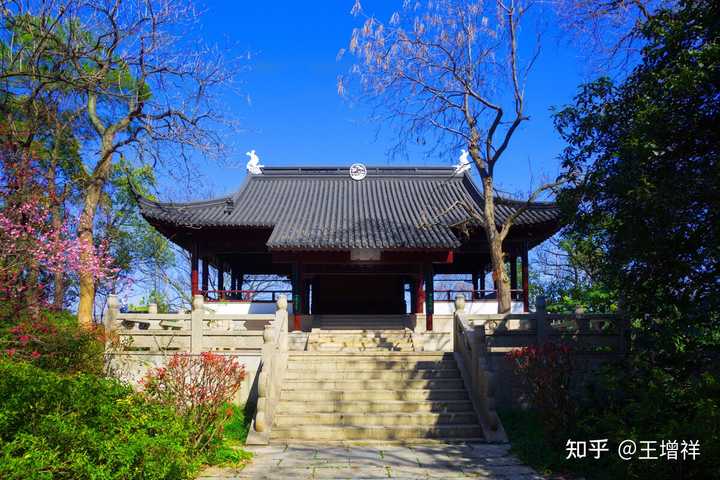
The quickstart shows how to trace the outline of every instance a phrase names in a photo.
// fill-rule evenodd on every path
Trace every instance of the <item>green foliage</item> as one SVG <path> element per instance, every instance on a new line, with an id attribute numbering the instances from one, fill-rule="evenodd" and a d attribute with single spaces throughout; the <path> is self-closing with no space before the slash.
<path id="1" fill-rule="evenodd" d="M 659 10 L 641 29 L 648 43 L 643 51 L 642 62 L 622 84 L 616 85 L 606 78 L 583 87 L 574 105 L 563 110 L 556 117 L 557 126 L 569 145 L 563 155 L 564 167 L 578 175 L 579 181 L 559 196 L 569 212 L 573 213 L 571 228 L 573 234 L 591 243 L 602 255 L 599 273 L 603 281 L 620 295 L 623 309 L 638 319 L 648 314 L 655 322 L 644 322 L 637 338 L 648 347 L 666 354 L 666 361 L 686 361 L 676 357 L 695 357 L 698 349 L 717 348 L 720 328 L 720 298 L 717 294 L 720 276 L 720 158 L 717 148 L 720 142 L 720 40 L 717 20 L 720 10 L 717 2 L 682 1 L 675 10 Z"/>
<path id="2" fill-rule="evenodd" d="M 585 407 L 581 418 L 576 427 L 576 438 L 609 438 L 616 442 L 627 438 L 637 442 L 651 440 L 659 442 L 663 440 L 680 441 L 700 440 L 700 455 L 694 460 L 682 460 L 672 461 L 663 459 L 656 461 L 638 460 L 622 461 L 615 457 L 603 467 L 614 473 L 615 478 L 670 480 L 678 478 L 693 479 L 718 478 L 717 461 L 720 456 L 720 375 L 716 372 L 706 372 L 682 378 L 678 376 L 674 368 L 660 368 L 642 356 L 631 357 L 619 365 L 606 368 L 599 381 L 588 393 L 587 398 L 581 400 Z"/>
<path id="3" fill-rule="evenodd" d="M 232 446 L 243 445 L 247 437 L 253 415 L 247 411 L 247 406 L 243 407 L 233 404 L 228 404 L 227 406 L 230 410 L 230 414 L 227 419 L 223 429 L 225 443 Z"/>
<path id="4" fill-rule="evenodd" d="M 543 413 L 542 424 L 546 434 L 547 445 L 554 449 L 563 445 L 566 439 L 565 435 L 569 425 L 576 417 L 575 404 L 571 399 L 571 386 L 574 370 L 573 352 L 569 346 L 549 342 L 539 346 L 531 346 L 510 351 L 506 355 L 507 359 L 511 362 L 514 370 L 522 382 L 528 395 L 527 399 L 532 408 Z"/>
<path id="5" fill-rule="evenodd" d="M 47 310 L 40 312 L 38 319 L 22 318 L 15 325 L 3 325 L 0 329 L 0 346 L 3 356 L 26 360 L 44 369 L 65 373 L 74 373 L 78 372 L 103 374 L 105 344 L 104 331 L 100 328 L 92 328 L 88 329 L 78 326 L 76 316 L 66 311 L 58 312 Z"/>
<path id="6" fill-rule="evenodd" d="M 188 449 L 188 431 L 185 424 L 172 409 L 144 402 L 142 398 L 120 383 L 85 374 L 63 376 L 43 370 L 26 363 L 1 360 L 0 365 L 0 479 L 67 479 L 90 478 L 115 479 L 171 479 L 190 478 L 199 466 L 199 458 Z"/>
<path id="7" fill-rule="evenodd" d="M 242 407 L 234 404 L 225 404 L 227 415 L 223 429 L 223 436 L 219 445 L 210 452 L 207 459 L 208 464 L 213 465 L 231 466 L 236 468 L 241 467 L 249 461 L 252 457 L 252 453 L 246 451 L 241 448 L 245 443 L 249 430 L 252 418 L 252 415 L 246 411 L 246 407 Z"/>
<path id="8" fill-rule="evenodd" d="M 609 455 L 605 461 L 572 461 L 573 471 L 595 478 L 666 479 L 695 479 L 718 478 L 717 460 L 720 456 L 720 370 L 719 366 L 720 338 L 720 228 L 720 101 L 720 3 L 705 1 L 684 1 L 654 12 L 637 31 L 646 42 L 639 65 L 619 85 L 605 78 L 583 86 L 573 105 L 558 113 L 555 123 L 568 144 L 563 156 L 564 167 L 579 180 L 559 196 L 570 220 L 569 235 L 594 254 L 597 279 L 619 298 L 621 310 L 632 319 L 632 350 L 628 357 L 606 369 L 583 397 L 577 397 L 579 421 L 566 432 L 569 439 L 608 438 L 611 445 L 626 439 L 638 441 L 700 441 L 701 456 L 694 460 L 622 461 Z"/>
<path id="9" fill-rule="evenodd" d="M 538 262 L 541 267 L 539 273 L 534 273 L 535 277 L 531 285 L 531 296 L 543 295 L 546 299 L 547 311 L 554 313 L 564 313 L 573 312 L 580 308 L 589 313 L 609 313 L 617 310 L 617 292 L 611 289 L 599 278 L 598 271 L 602 264 L 604 256 L 592 241 L 567 232 L 556 242 L 550 241 L 551 246 L 540 252 Z"/>
<path id="10" fill-rule="evenodd" d="M 532 467 L 542 474 L 548 474 L 573 470 L 573 464 L 567 461 L 564 449 L 555 447 L 545 448 L 538 448 L 552 443 L 546 435 L 546 431 L 542 422 L 542 415 L 535 410 L 520 410 L 504 408 L 499 408 L 498 412 L 512 446 L 511 451 L 524 463 Z"/>

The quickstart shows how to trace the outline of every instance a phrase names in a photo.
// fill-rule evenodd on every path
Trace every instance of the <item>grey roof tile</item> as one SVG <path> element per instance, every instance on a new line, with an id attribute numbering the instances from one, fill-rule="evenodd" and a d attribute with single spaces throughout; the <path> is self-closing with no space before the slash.
<path id="1" fill-rule="evenodd" d="M 346 169 L 320 167 L 315 168 L 266 168 L 262 175 L 250 175 L 239 190 L 231 196 L 201 202 L 183 203 L 160 203 L 140 198 L 141 213 L 152 223 L 159 222 L 181 226 L 269 227 L 273 230 L 267 242 L 268 248 L 278 250 L 302 249 L 306 250 L 371 248 L 390 249 L 424 249 L 457 248 L 461 243 L 451 226 L 471 219 L 468 208 L 482 213 L 481 195 L 468 175 L 454 176 L 451 168 L 368 168 L 368 177 L 359 181 L 351 179 Z M 517 219 L 516 225 L 556 225 L 559 217 L 557 206 L 549 203 L 535 203 Z M 497 198 L 496 221 L 501 222 L 523 202 Z"/>

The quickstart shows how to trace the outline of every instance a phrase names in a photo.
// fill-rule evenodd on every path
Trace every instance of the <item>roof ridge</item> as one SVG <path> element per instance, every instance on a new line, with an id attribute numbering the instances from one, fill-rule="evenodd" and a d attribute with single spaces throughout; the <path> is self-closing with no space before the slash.
<path id="1" fill-rule="evenodd" d="M 331 176 L 349 176 L 349 166 L 305 166 L 293 167 L 264 167 L 261 175 L 253 176 L 260 179 L 264 176 L 276 176 L 281 175 L 292 176 L 315 175 L 321 174 Z M 454 171 L 456 167 L 448 166 L 366 166 L 368 176 L 372 176 L 392 174 L 405 175 L 435 175 L 439 173 L 449 173 Z"/>

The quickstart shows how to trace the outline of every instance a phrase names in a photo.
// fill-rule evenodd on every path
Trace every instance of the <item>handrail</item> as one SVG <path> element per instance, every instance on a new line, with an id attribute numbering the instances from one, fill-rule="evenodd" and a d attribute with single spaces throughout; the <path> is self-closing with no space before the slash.
<path id="1" fill-rule="evenodd" d="M 233 289 L 229 290 L 200 290 L 199 294 L 203 295 L 206 302 L 244 302 L 267 303 L 276 303 L 280 295 L 291 295 L 291 290 L 246 290 Z M 261 295 L 270 295 L 269 299 L 257 298 Z"/>
<path id="2" fill-rule="evenodd" d="M 288 322 L 287 297 L 281 295 L 277 301 L 277 308 L 274 320 L 264 328 L 262 354 L 260 369 L 258 375 L 258 398 L 255 416 L 253 420 L 247 441 L 248 444 L 268 444 L 270 433 L 273 423 L 275 410 L 279 401 L 282 383 L 284 378 L 288 360 Z"/>
<path id="3" fill-rule="evenodd" d="M 457 296 L 461 294 L 466 296 L 466 300 L 497 300 L 497 289 L 470 290 L 452 289 L 435 289 L 433 292 L 435 301 L 446 301 L 450 302 L 454 301 Z M 515 300 L 522 300 L 524 296 L 525 292 L 523 289 L 510 289 L 511 297 Z M 438 294 L 440 294 L 440 298 L 438 298 Z"/>
<path id="4" fill-rule="evenodd" d="M 474 326 L 468 322 L 463 311 L 465 304 L 463 296 L 456 299 L 456 308 L 453 324 L 453 341 L 455 358 L 460 368 L 463 380 L 470 395 L 486 440 L 490 441 L 507 442 L 507 436 L 495 409 L 494 388 L 494 375 L 488 368 L 486 361 L 487 346 L 485 336 L 484 325 Z"/>

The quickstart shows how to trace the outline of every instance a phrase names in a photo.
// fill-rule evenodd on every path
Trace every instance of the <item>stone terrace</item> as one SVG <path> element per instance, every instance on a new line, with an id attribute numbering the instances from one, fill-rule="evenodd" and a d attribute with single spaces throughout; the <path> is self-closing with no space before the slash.
<path id="1" fill-rule="evenodd" d="M 527 480 L 545 478 L 523 464 L 509 453 L 509 444 L 439 443 L 418 445 L 342 445 L 324 446 L 316 444 L 277 445 L 251 448 L 256 458 L 243 470 L 213 468 L 206 470 L 199 480 L 282 479 L 290 480 L 313 479 L 434 479 Z"/>

